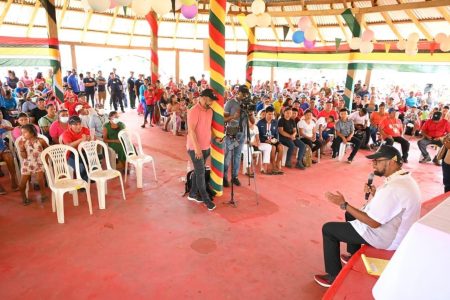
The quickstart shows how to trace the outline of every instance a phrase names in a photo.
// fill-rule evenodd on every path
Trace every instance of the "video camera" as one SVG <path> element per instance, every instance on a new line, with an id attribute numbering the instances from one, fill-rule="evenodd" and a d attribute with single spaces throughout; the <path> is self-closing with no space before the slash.
<path id="1" fill-rule="evenodd" d="M 240 85 L 242 86 L 239 86 L 238 92 L 241 92 L 244 98 L 240 99 L 240 107 L 242 113 L 242 111 L 246 113 L 257 111 L 256 110 L 256 101 L 253 101 L 257 98 L 252 99 L 248 87 L 244 85 Z"/>

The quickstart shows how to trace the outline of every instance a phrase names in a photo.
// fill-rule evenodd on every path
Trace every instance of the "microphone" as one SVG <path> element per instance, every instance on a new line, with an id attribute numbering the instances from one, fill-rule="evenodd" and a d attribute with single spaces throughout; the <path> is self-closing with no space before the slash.
<path id="1" fill-rule="evenodd" d="M 368 183 L 367 183 L 369 187 L 372 185 L 374 177 L 374 173 L 370 173 L 368 177 Z M 370 195 L 370 192 L 366 192 L 368 193 L 365 193 L 365 200 L 368 200 Z"/>

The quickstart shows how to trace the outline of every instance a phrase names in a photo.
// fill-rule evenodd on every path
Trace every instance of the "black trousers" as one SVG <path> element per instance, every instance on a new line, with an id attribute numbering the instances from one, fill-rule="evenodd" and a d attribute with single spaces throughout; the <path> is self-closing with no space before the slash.
<path id="1" fill-rule="evenodd" d="M 350 142 L 354 144 L 353 149 L 349 157 L 349 159 L 353 159 L 356 154 L 358 151 L 361 145 L 362 141 L 354 136 L 353 136 L 350 141 Z M 338 136 L 336 136 L 335 139 L 334 138 L 331 148 L 332 146 L 333 153 L 339 153 L 339 149 L 341 142 L 342 144 L 342 139 Z"/>
<path id="2" fill-rule="evenodd" d="M 402 153 L 402 159 L 406 160 L 408 158 L 408 154 L 410 146 L 410 144 L 405 138 L 401 137 L 393 137 L 393 139 L 385 139 L 386 145 L 388 145 L 392 146 L 394 142 L 394 141 L 400 144 L 401 145 Z"/>
<path id="3" fill-rule="evenodd" d="M 320 140 L 318 139 L 317 139 L 313 142 L 309 139 L 305 138 L 301 138 L 301 141 L 310 147 L 310 148 L 313 153 L 319 149 L 321 148 L 322 144 Z"/>
<path id="4" fill-rule="evenodd" d="M 345 213 L 346 222 L 329 222 L 323 225 L 322 229 L 324 261 L 325 265 L 325 271 L 334 278 L 338 275 L 342 267 L 340 259 L 340 242 L 344 242 L 347 243 L 347 249 L 348 253 L 353 254 L 361 248 L 361 244 L 367 244 L 367 242 L 360 236 L 349 222 L 356 219 L 352 215 Z"/>
<path id="5" fill-rule="evenodd" d="M 444 190 L 445 192 L 449 192 L 450 190 L 450 165 L 444 162 L 446 161 L 442 160 L 442 166 L 443 178 Z"/>
<path id="6" fill-rule="evenodd" d="M 135 109 L 136 93 L 135 95 L 134 89 L 133 91 L 129 91 L 129 95 L 130 107 L 133 109 Z"/>
<path id="7" fill-rule="evenodd" d="M 147 105 L 146 108 L 144 119 L 144 124 L 145 126 L 145 121 L 146 121 L 148 116 L 150 116 L 149 124 L 152 124 L 152 119 L 154 111 L 155 105 Z"/>
<path id="8" fill-rule="evenodd" d="M 95 107 L 95 90 L 91 92 L 86 92 L 87 100 L 88 104 L 89 103 L 89 99 L 91 99 L 92 105 L 92 107 Z"/>
<path id="9" fill-rule="evenodd" d="M 110 100 L 112 103 L 115 111 L 119 110 L 118 109 L 118 104 L 119 104 L 122 111 L 124 111 L 124 108 L 122 94 L 124 94 L 120 91 L 116 92 L 112 92 L 111 95 Z"/>

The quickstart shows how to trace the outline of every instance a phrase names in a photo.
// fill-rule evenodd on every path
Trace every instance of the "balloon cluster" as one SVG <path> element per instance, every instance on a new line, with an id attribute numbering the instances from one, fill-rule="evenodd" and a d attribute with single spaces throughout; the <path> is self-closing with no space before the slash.
<path id="1" fill-rule="evenodd" d="M 405 50 L 405 54 L 410 55 L 416 55 L 418 52 L 418 43 L 420 39 L 420 37 L 418 33 L 414 32 L 410 34 L 406 40 L 402 39 L 398 41 L 396 45 L 399 50 Z"/>
<path id="2" fill-rule="evenodd" d="M 439 33 L 434 37 L 435 42 L 439 43 L 440 49 L 442 52 L 446 52 L 450 51 L 450 35 L 446 35 L 445 33 Z"/>
<path id="3" fill-rule="evenodd" d="M 164 15 L 172 11 L 172 1 L 168 0 L 81 0 L 82 5 L 85 10 L 91 10 L 98 12 L 103 12 L 109 9 L 115 8 L 117 6 L 130 6 L 134 13 L 139 17 L 145 17 L 151 9 L 160 15 Z M 175 12 L 181 9 L 181 13 L 185 18 L 190 19 L 194 18 L 198 12 L 198 4 L 196 0 L 175 0 Z"/>
<path id="4" fill-rule="evenodd" d="M 368 29 L 366 30 L 365 30 L 361 36 L 362 37 L 352 37 L 350 41 L 349 40 L 349 45 L 350 49 L 354 50 L 358 50 L 359 49 L 361 53 L 371 53 L 374 49 L 374 43 L 373 45 L 372 41 L 374 38 L 374 33 L 372 30 Z"/>
<path id="5" fill-rule="evenodd" d="M 299 22 L 298 23 L 298 30 L 293 33 L 292 39 L 294 43 L 299 44 L 304 43 L 305 48 L 309 49 L 314 48 L 316 39 L 317 33 L 316 29 L 312 26 L 312 23 L 309 17 L 303 16 L 305 17 L 300 18 Z"/>
<path id="6" fill-rule="evenodd" d="M 245 20 L 246 20 L 247 25 L 251 28 L 256 27 L 254 26 L 263 27 L 269 27 L 271 24 L 271 18 L 270 14 L 266 13 L 265 10 L 265 2 L 262 0 L 255 0 L 252 2 L 251 9 L 252 13 L 247 15 Z"/>

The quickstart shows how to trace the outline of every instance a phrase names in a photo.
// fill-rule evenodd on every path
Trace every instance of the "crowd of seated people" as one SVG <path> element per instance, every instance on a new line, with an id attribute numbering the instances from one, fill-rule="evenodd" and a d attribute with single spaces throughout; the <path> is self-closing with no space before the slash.
<path id="1" fill-rule="evenodd" d="M 247 154 L 252 154 L 257 150 L 262 152 L 263 174 L 283 174 L 282 166 L 305 169 L 305 162 L 310 158 L 312 163 L 317 163 L 320 154 L 327 155 L 327 145 L 331 145 L 331 156 L 336 157 L 343 143 L 352 145 L 352 150 L 347 160 L 351 164 L 360 148 L 376 150 L 381 144 L 400 144 L 403 160 L 407 163 L 411 139 L 407 135 L 417 136 L 422 157 L 417 159 L 422 163 L 432 161 L 439 165 L 439 160 L 432 158 L 426 149 L 428 145 L 442 146 L 442 140 L 450 131 L 448 124 L 450 117 L 448 105 L 441 101 L 434 106 L 436 101 L 431 101 L 431 92 L 424 95 L 419 92 L 406 92 L 398 87 L 383 92 L 358 82 L 354 87 L 351 109 L 345 102 L 342 89 L 338 86 L 331 86 L 327 83 L 307 82 L 289 80 L 283 84 L 257 81 L 250 89 L 256 106 L 256 122 L 249 124 L 251 131 L 251 146 Z M 114 68 L 106 79 L 100 71 L 81 74 L 71 69 L 64 78 L 64 98 L 61 102 L 53 92 L 53 73 L 50 69 L 45 77 L 42 71 L 31 77 L 25 70 L 20 78 L 12 70 L 1 80 L 0 99 L 0 118 L 3 139 L 10 130 L 13 141 L 22 135 L 21 127 L 32 123 L 37 135 L 41 134 L 48 138 L 50 144 L 64 143 L 65 133 L 71 130 L 70 120 L 79 120 L 82 128 L 89 129 L 89 138 L 104 139 L 116 153 L 119 168 L 123 168 L 124 154 L 118 146 L 117 132 L 126 126 L 118 120 L 119 116 L 115 111 L 129 107 L 145 117 L 141 127 L 160 125 L 163 130 L 171 132 L 175 135 L 184 135 L 187 129 L 187 112 L 197 101 L 201 91 L 209 87 L 204 75 L 198 81 L 193 75 L 186 84 L 181 80 L 175 83 L 171 77 L 167 83 L 159 81 L 154 82 L 143 74 L 134 77 L 133 71 L 128 78 L 118 76 Z M 228 80 L 226 84 L 225 100 L 234 99 L 239 90 L 239 80 L 234 83 Z M 104 111 L 108 93 L 110 110 L 114 107 L 112 116 Z M 245 174 L 253 176 L 252 169 L 245 165 Z M 85 130 L 84 139 L 89 139 Z"/>

